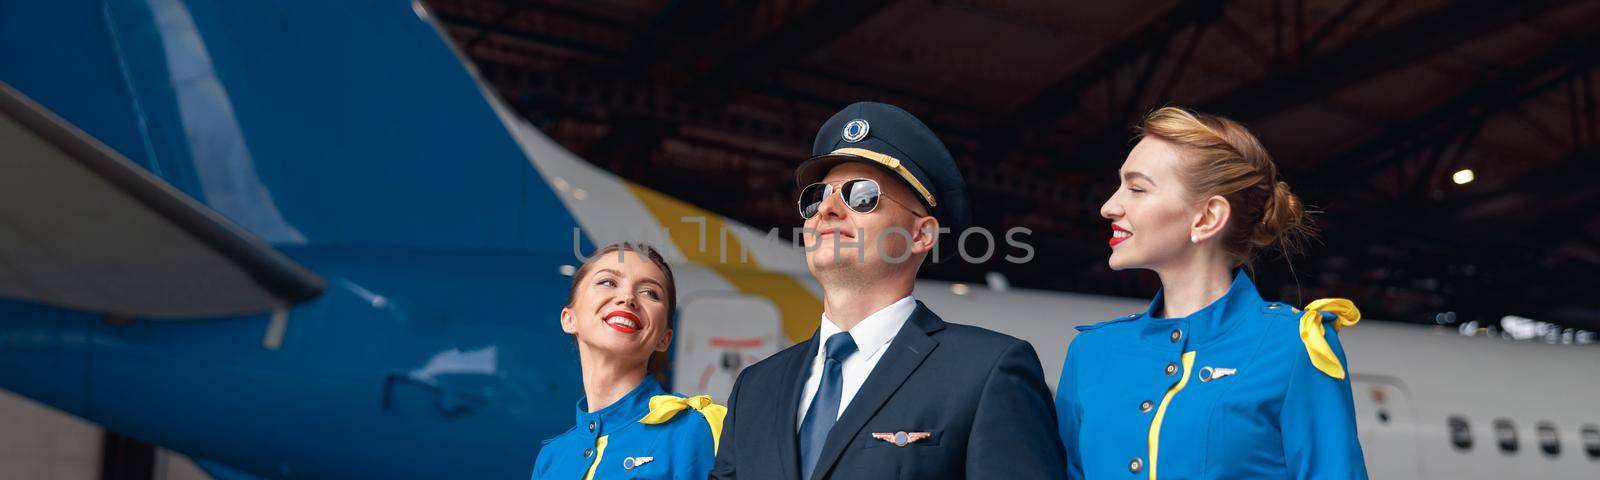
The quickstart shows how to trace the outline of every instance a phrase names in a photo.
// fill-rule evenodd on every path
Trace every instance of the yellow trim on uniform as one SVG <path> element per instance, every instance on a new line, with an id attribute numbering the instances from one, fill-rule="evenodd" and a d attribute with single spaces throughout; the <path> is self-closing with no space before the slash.
<path id="1" fill-rule="evenodd" d="M 1157 478 L 1157 471 L 1160 433 L 1165 411 L 1175 395 L 1185 387 L 1189 379 L 1197 352 L 1190 351 L 1183 354 L 1181 358 L 1183 369 L 1182 378 L 1168 390 L 1160 403 L 1152 420 L 1148 435 L 1149 478 L 1153 480 Z"/>
<path id="2" fill-rule="evenodd" d="M 582 480 L 593 480 L 595 472 L 603 456 L 603 454 L 608 442 L 608 435 L 599 437 L 596 442 L 594 459 Z"/>
<path id="3" fill-rule="evenodd" d="M 1350 300 L 1339 298 L 1326 298 L 1316 300 L 1307 305 L 1300 319 L 1300 335 L 1313 365 L 1319 370 L 1335 379 L 1345 379 L 1346 375 L 1344 367 L 1326 339 L 1321 312 L 1333 313 L 1337 317 L 1333 323 L 1336 331 L 1357 324 L 1361 318 L 1360 312 Z"/>
<path id="4" fill-rule="evenodd" d="M 929 206 L 937 206 L 937 202 L 934 196 L 909 170 L 905 168 L 900 160 L 894 157 L 874 151 L 860 148 L 840 148 L 829 153 L 835 155 L 840 154 L 857 156 L 869 159 L 897 173 L 913 187 L 927 202 Z"/>
<path id="5" fill-rule="evenodd" d="M 771 301 L 780 313 L 783 334 L 793 344 L 811 337 L 822 314 L 821 301 L 804 285 L 786 273 L 759 271 L 760 266 L 754 257 L 747 258 L 748 266 L 729 268 L 740 263 L 739 256 L 745 250 L 737 236 L 720 234 L 728 227 L 723 217 L 634 183 L 623 182 L 656 219 L 658 224 L 667 230 L 671 240 L 691 263 L 707 267 L 731 284 L 742 293 L 766 298 Z M 696 220 L 684 221 L 685 216 Z M 756 272 L 747 272 L 752 266 Z"/>
<path id="6" fill-rule="evenodd" d="M 660 424 L 670 420 L 679 412 L 692 408 L 701 413 L 708 423 L 713 437 L 713 453 L 715 454 L 720 444 L 720 435 L 724 418 L 727 412 L 726 407 L 714 403 L 709 395 L 702 395 L 684 398 L 672 395 L 658 395 L 651 397 L 649 403 L 649 413 L 639 421 L 646 424 Z"/>

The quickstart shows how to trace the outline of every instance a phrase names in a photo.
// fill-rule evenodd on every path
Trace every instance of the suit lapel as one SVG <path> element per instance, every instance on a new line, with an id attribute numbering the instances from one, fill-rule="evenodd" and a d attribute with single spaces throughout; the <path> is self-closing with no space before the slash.
<path id="1" fill-rule="evenodd" d="M 790 373 L 790 380 L 783 385 L 785 389 L 780 397 L 778 425 L 779 454 L 785 479 L 799 480 L 800 474 L 798 451 L 798 426 L 797 422 L 798 408 L 804 389 L 804 385 L 810 375 L 811 365 L 818 349 L 817 332 L 808 340 L 804 355 L 791 357 L 783 370 Z"/>
<path id="2" fill-rule="evenodd" d="M 843 450 L 865 425 L 939 344 L 928 335 L 943 328 L 945 323 L 918 300 L 917 307 L 897 334 L 880 360 L 830 431 L 813 474 L 814 478 L 821 478 L 827 474 L 842 454 Z"/>

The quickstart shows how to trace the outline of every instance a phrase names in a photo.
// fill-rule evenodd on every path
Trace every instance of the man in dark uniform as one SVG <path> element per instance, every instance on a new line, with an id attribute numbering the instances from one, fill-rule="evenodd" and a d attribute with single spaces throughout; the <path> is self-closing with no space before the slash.
<path id="1" fill-rule="evenodd" d="M 811 158 L 797 169 L 808 268 L 824 289 L 824 313 L 816 335 L 743 370 L 733 389 L 712 479 L 998 478 L 1008 480 L 1065 478 L 1065 459 L 1055 427 L 1055 414 L 1037 355 L 1028 342 L 980 328 L 946 322 L 911 296 L 918 268 L 930 254 L 944 259 L 954 255 L 954 246 L 935 247 L 942 227 L 958 233 L 971 222 L 964 181 L 950 153 L 927 126 L 902 109 L 881 103 L 861 102 L 846 107 L 820 128 Z"/>

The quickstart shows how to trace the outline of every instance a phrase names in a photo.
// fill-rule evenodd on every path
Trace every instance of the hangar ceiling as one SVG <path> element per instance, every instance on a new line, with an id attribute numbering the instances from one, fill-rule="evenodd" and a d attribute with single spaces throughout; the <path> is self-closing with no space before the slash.
<path id="1" fill-rule="evenodd" d="M 1264 295 L 1295 303 L 1326 296 L 1353 297 L 1369 317 L 1431 324 L 1449 311 L 1459 320 L 1497 324 L 1502 316 L 1515 315 L 1600 331 L 1600 228 L 1600 189 L 1591 180 L 1600 151 L 1595 91 L 1600 3 L 1564 1 L 1224 0 L 1055 3 L 999 0 L 717 1 L 675 0 L 427 0 L 480 73 L 522 114 L 578 154 L 615 173 L 759 228 L 797 226 L 791 170 L 808 152 L 816 128 L 839 107 L 864 98 L 901 105 L 930 123 L 951 148 L 968 179 L 978 224 L 996 231 L 1026 226 L 1039 256 L 1031 263 L 941 264 L 925 270 L 925 277 L 980 282 L 988 271 L 1002 272 L 1015 286 L 1128 296 L 1150 296 L 1159 285 L 1152 275 L 1111 272 L 1105 265 L 1107 229 L 1098 207 L 1116 186 L 1115 174 L 1139 115 L 1161 105 L 1181 105 L 1242 120 L 1261 137 L 1295 191 L 1315 209 L 1323 234 L 1303 257 L 1259 260 L 1256 268 Z M 1470 168 L 1477 179 L 1458 186 L 1451 174 Z"/>

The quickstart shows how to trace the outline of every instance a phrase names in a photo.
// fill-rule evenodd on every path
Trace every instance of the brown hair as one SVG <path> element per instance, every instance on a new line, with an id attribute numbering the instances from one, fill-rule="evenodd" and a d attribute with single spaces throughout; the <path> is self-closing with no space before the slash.
<path id="1" fill-rule="evenodd" d="M 653 263 L 663 274 L 665 281 L 663 287 L 665 291 L 664 298 L 668 313 L 667 323 L 669 332 L 675 327 L 676 307 L 677 300 L 675 282 L 671 269 L 661 255 L 650 245 L 624 242 L 606 246 L 589 255 L 573 274 L 565 307 L 571 307 L 575 299 L 576 293 L 583 280 L 592 269 L 596 260 L 608 254 L 616 254 L 620 258 L 623 252 L 633 252 Z M 667 364 L 667 356 L 665 352 L 652 352 L 646 369 L 662 383 L 666 382 L 665 376 Z"/>
<path id="2" fill-rule="evenodd" d="M 1285 255 L 1298 253 L 1304 241 L 1317 233 L 1299 198 L 1291 192 L 1288 184 L 1279 180 L 1276 165 L 1258 139 L 1243 126 L 1227 118 L 1199 113 L 1176 107 L 1162 107 L 1146 116 L 1137 129 L 1140 137 L 1155 137 L 1174 145 L 1188 165 L 1178 171 L 1186 188 L 1198 199 L 1218 195 L 1227 200 L 1233 212 L 1221 238 L 1223 249 L 1235 257 L 1236 265 L 1249 264 L 1261 249 L 1274 249 Z"/>

